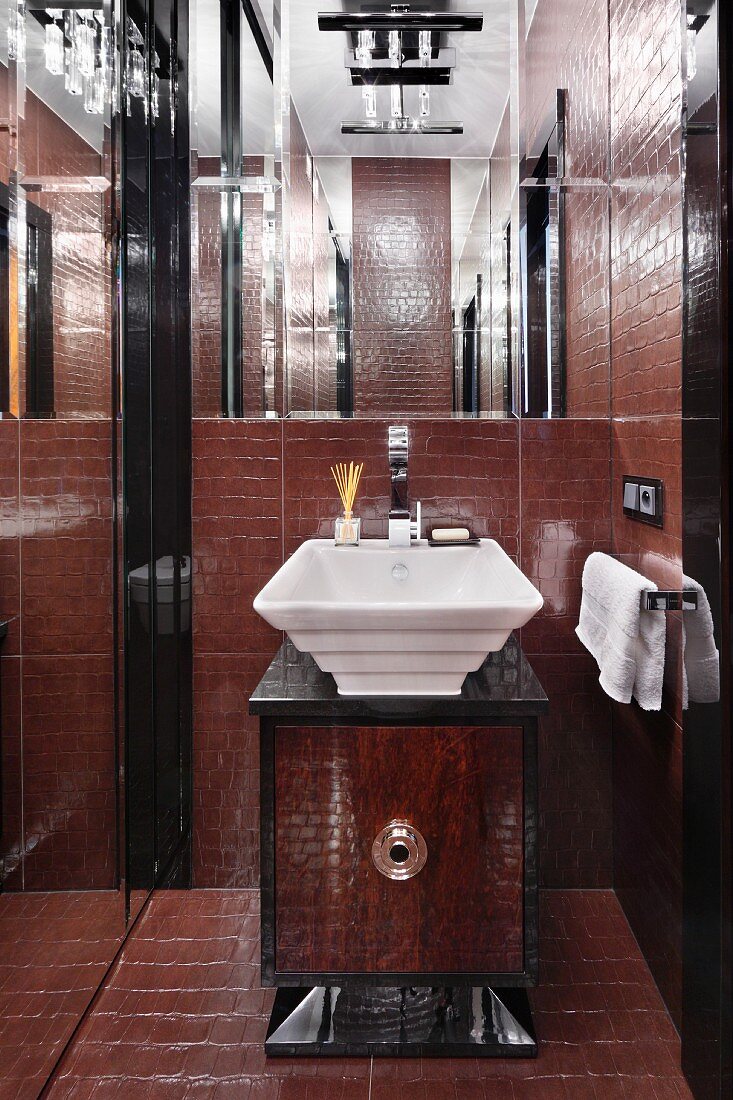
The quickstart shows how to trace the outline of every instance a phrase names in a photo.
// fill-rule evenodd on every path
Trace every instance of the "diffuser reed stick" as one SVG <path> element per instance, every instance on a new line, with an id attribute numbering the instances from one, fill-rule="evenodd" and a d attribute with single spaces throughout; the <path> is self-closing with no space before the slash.
<path id="1" fill-rule="evenodd" d="M 356 466 L 350 461 L 348 471 L 344 463 L 337 464 L 336 468 L 331 467 L 331 471 L 335 479 L 343 506 L 346 519 L 350 519 L 353 512 L 353 507 L 363 466 L 363 463 Z"/>
<path id="2" fill-rule="evenodd" d="M 353 515 L 354 504 L 364 463 L 355 465 L 351 461 L 348 468 L 344 463 L 337 464 L 335 468 L 331 466 L 331 471 L 337 486 L 343 507 L 343 518 L 336 521 L 336 531 L 335 540 L 338 545 L 358 545 L 360 536 L 360 520 Z"/>

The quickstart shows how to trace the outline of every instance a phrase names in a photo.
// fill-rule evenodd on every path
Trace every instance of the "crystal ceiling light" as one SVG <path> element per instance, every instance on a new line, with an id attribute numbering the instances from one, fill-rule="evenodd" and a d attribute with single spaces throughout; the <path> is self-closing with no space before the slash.
<path id="1" fill-rule="evenodd" d="M 394 30 L 390 30 L 388 36 L 388 57 L 393 67 L 399 67 L 402 59 L 401 40 L 401 35 L 399 31 Z"/>
<path id="2" fill-rule="evenodd" d="M 96 57 L 96 28 L 92 20 L 85 17 L 77 24 L 75 42 L 78 53 L 80 71 L 84 77 L 93 77 Z"/>
<path id="3" fill-rule="evenodd" d="M 104 70 L 100 67 L 97 68 L 92 76 L 87 78 L 84 83 L 84 100 L 83 104 L 85 112 L 89 114 L 103 114 L 105 103 L 105 77 Z"/>
<path id="4" fill-rule="evenodd" d="M 79 61 L 77 48 L 74 43 L 70 46 L 65 47 L 65 88 L 68 93 L 72 95 L 81 95 L 83 91 L 83 78 L 79 66 Z"/>
<path id="5" fill-rule="evenodd" d="M 52 21 L 46 24 L 44 53 L 45 65 L 48 72 L 57 76 L 63 75 L 64 69 L 64 38 L 62 28 L 57 21 L 63 18 L 63 13 L 61 9 L 47 9 L 47 14 Z"/>
<path id="6" fill-rule="evenodd" d="M 390 101 L 391 109 L 390 111 L 392 119 L 400 119 L 404 117 L 403 102 L 403 90 L 401 85 L 392 85 L 390 88 Z"/>
<path id="7" fill-rule="evenodd" d="M 365 68 L 371 66 L 372 55 L 375 45 L 375 32 L 371 30 L 363 30 L 358 32 L 357 43 L 356 57 Z"/>
<path id="8" fill-rule="evenodd" d="M 7 38 L 8 44 L 8 59 L 19 64 L 24 64 L 26 56 L 25 5 L 24 0 L 11 0 L 8 18 Z"/>
<path id="9" fill-rule="evenodd" d="M 425 85 L 421 85 L 419 92 L 419 114 L 421 118 L 427 118 L 430 114 L 430 105 L 429 88 Z"/>
<path id="10" fill-rule="evenodd" d="M 363 87 L 362 93 L 365 106 L 365 117 L 368 119 L 373 119 L 377 117 L 376 94 L 375 86 L 369 85 Z"/>
<path id="11" fill-rule="evenodd" d="M 426 30 L 421 30 L 419 33 L 419 56 L 420 64 L 424 67 L 428 65 L 431 58 L 432 49 L 431 46 L 431 32 Z"/>

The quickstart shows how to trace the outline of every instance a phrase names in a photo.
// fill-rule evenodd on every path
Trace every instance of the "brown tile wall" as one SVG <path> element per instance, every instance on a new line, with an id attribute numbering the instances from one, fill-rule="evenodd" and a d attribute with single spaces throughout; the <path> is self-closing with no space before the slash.
<path id="1" fill-rule="evenodd" d="M 581 179 L 611 179 L 610 200 L 605 188 L 570 188 L 566 196 L 567 240 L 567 395 L 569 416 L 611 416 L 609 450 L 612 492 L 604 491 L 612 529 L 599 541 L 621 559 L 662 586 L 677 588 L 681 582 L 681 445 L 679 416 L 681 343 L 680 22 L 676 0 L 584 0 L 540 1 L 528 38 L 526 124 L 530 144 L 545 124 L 556 87 L 567 89 L 567 174 Z M 634 704 L 613 708 L 614 881 L 629 919 L 673 1015 L 679 1022 L 681 897 L 681 748 L 680 621 L 671 614 L 668 618 L 668 654 L 662 715 L 646 715 Z M 523 529 L 524 568 L 538 571 L 553 593 L 550 617 L 532 622 L 522 634 L 541 674 L 547 646 L 563 650 L 576 644 L 569 631 L 576 613 L 577 591 L 574 580 L 563 596 L 563 572 L 557 578 Z M 665 487 L 665 526 L 663 532 L 624 518 L 621 505 L 622 475 L 632 473 L 663 478 Z M 608 749 L 607 714 L 591 705 L 591 695 L 574 696 L 544 724 L 547 729 L 562 712 L 562 733 L 550 742 L 563 765 L 563 737 L 578 717 L 580 723 L 604 721 L 603 753 Z M 569 431 L 569 427 L 523 424 L 522 483 L 534 468 L 527 432 Z M 550 463 L 538 482 L 540 495 L 551 497 L 552 471 Z M 547 813 L 558 784 L 544 793 Z M 553 856 L 563 855 L 562 838 L 552 845 Z M 573 497 L 567 486 L 558 495 L 564 503 Z M 557 624 L 557 633 L 543 631 L 543 622 Z M 597 487 L 588 483 L 587 500 L 595 499 Z M 564 838 L 574 853 L 575 837 L 567 831 Z M 596 680 L 591 661 L 586 671 L 590 682 Z M 590 544 L 575 543 L 582 558 Z M 525 494 L 522 513 L 533 506 Z"/>
<path id="2" fill-rule="evenodd" d="M 194 698 L 195 880 L 198 886 L 253 885 L 258 879 L 257 725 L 246 713 L 248 697 L 281 640 L 252 610 L 252 597 L 305 538 L 331 535 L 336 503 L 329 465 L 352 458 L 365 461 L 359 507 L 365 537 L 385 537 L 389 487 L 384 420 L 306 421 L 297 419 L 271 422 L 202 420 L 194 423 Z M 541 752 L 542 880 L 552 885 L 609 885 L 611 872 L 610 741 L 609 707 L 597 684 L 592 662 L 582 651 L 573 632 L 582 563 L 590 549 L 607 549 L 610 538 L 608 482 L 610 434 L 608 421 L 540 422 L 407 419 L 411 433 L 411 495 L 422 500 L 425 524 L 436 518 L 470 523 L 482 536 L 495 537 L 541 589 L 548 603 L 541 621 L 529 628 L 524 643 L 544 682 L 563 685 L 552 689 L 553 715 L 543 727 Z M 523 457 L 520 477 L 520 429 Z"/>
<path id="3" fill-rule="evenodd" d="M 450 162 L 442 159 L 352 158 L 353 233 L 352 238 L 353 295 L 354 410 L 360 415 L 412 415 L 439 416 L 452 407 L 452 390 Z"/>
<path id="4" fill-rule="evenodd" d="M 680 107 L 681 97 L 679 5 L 672 0 L 611 0 L 611 249 L 613 548 L 618 557 L 663 587 L 681 587 L 681 251 Z M 682 628 L 677 615 L 667 615 L 668 655 L 661 715 L 646 714 L 635 705 L 614 707 L 615 886 L 633 929 L 677 1025 L 681 1015 L 681 936 L 682 736 L 680 646 Z M 665 495 L 664 530 L 626 520 L 622 513 L 621 486 L 624 473 L 663 478 Z"/>
<path id="5" fill-rule="evenodd" d="M 1 657 L 3 821 L 0 872 L 8 889 L 89 889 L 113 887 L 116 873 L 116 768 L 113 717 L 111 444 L 109 420 L 8 421 L 0 421 L 0 554 L 5 566 L 0 572 L 0 617 L 13 616 Z"/>
<path id="6" fill-rule="evenodd" d="M 609 886 L 612 881 L 611 800 L 611 734 L 609 701 L 598 685 L 595 663 L 576 638 L 583 564 L 590 552 L 610 550 L 610 426 L 608 420 L 582 420 L 522 421 L 521 430 L 522 570 L 541 591 L 546 602 L 543 611 L 522 630 L 522 643 L 550 697 L 550 714 L 540 722 L 540 830 L 542 882 L 548 886 Z"/>

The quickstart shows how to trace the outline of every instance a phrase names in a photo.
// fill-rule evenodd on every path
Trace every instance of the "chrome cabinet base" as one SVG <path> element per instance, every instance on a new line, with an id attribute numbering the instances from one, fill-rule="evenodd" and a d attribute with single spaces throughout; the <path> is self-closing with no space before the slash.
<path id="1" fill-rule="evenodd" d="M 537 1045 L 528 998 L 524 989 L 493 990 L 487 987 L 391 988 L 349 989 L 334 987 L 278 988 L 265 1041 L 265 1052 L 272 1056 L 366 1056 L 537 1057 Z"/>

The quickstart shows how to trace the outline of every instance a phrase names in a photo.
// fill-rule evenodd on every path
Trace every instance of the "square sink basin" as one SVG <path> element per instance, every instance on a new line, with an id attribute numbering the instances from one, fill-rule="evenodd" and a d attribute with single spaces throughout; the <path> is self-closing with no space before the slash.
<path id="1" fill-rule="evenodd" d="M 386 540 L 365 540 L 357 547 L 336 547 L 331 540 L 312 539 L 303 543 L 254 599 L 254 609 L 276 629 L 286 631 L 296 648 L 310 653 L 320 668 L 333 675 L 340 695 L 369 696 L 459 695 L 467 673 L 478 670 L 488 654 L 501 649 L 512 631 L 522 626 L 541 609 L 544 599 L 494 540 L 482 539 L 479 545 L 430 547 L 424 540 L 406 548 L 390 548 Z"/>

